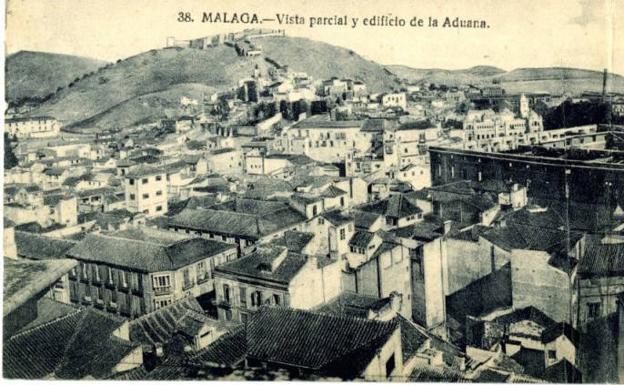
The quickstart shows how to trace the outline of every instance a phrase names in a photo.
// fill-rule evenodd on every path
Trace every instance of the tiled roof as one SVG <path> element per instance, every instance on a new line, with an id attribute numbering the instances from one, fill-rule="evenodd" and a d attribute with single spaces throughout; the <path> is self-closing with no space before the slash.
<path id="1" fill-rule="evenodd" d="M 105 378 L 111 375 L 114 367 L 124 358 L 139 346 L 111 334 L 122 325 L 125 320 L 97 310 L 89 308 L 54 320 L 50 322 L 22 332 L 8 339 L 3 350 L 3 364 L 4 376 L 10 378 L 39 379 L 50 376 L 61 379 L 81 379 L 89 376 L 95 378 Z"/>
<path id="2" fill-rule="evenodd" d="M 333 198 L 341 196 L 347 194 L 345 191 L 333 185 L 331 185 L 321 192 L 321 195 L 324 197 Z"/>
<path id="3" fill-rule="evenodd" d="M 384 322 L 367 320 L 358 318 L 342 317 L 284 308 L 272 308 L 264 307 L 252 315 L 247 326 L 247 357 L 265 362 L 307 369 L 330 374 L 340 372 L 340 378 L 357 377 L 398 327 L 395 321 Z"/>
<path id="4" fill-rule="evenodd" d="M 311 242 L 314 237 L 313 233 L 302 232 L 296 231 L 286 231 L 281 237 L 277 239 L 272 242 L 273 245 L 282 246 L 286 247 L 290 251 L 295 253 L 299 253 Z"/>
<path id="5" fill-rule="evenodd" d="M 397 229 L 394 233 L 399 237 L 413 239 L 423 241 L 431 241 L 442 236 L 444 232 L 444 224 L 436 220 L 424 220 L 409 226 Z"/>
<path id="6" fill-rule="evenodd" d="M 287 251 L 286 248 L 279 247 L 263 247 L 249 255 L 216 267 L 214 272 L 219 272 L 226 273 L 286 284 L 292 280 L 307 261 L 307 257 Z M 273 266 L 274 262 L 283 256 L 283 252 L 288 254 L 277 266 Z"/>
<path id="7" fill-rule="evenodd" d="M 83 223 L 91 221 L 95 221 L 98 226 L 103 229 L 108 229 L 109 226 L 115 226 L 119 224 L 124 223 L 131 220 L 136 214 L 131 212 L 126 209 L 117 209 L 113 210 L 104 212 L 96 211 L 80 214 L 78 218 L 78 223 Z"/>
<path id="8" fill-rule="evenodd" d="M 353 235 L 351 239 L 349 241 L 349 245 L 358 247 L 362 248 L 366 248 L 368 245 L 373 239 L 375 235 L 374 233 L 366 231 L 356 231 Z"/>
<path id="9" fill-rule="evenodd" d="M 495 318 L 493 321 L 502 324 L 510 324 L 526 320 L 534 322 L 543 327 L 547 328 L 552 326 L 556 323 L 554 320 L 538 309 L 532 306 L 528 306 L 524 308 L 517 309 L 507 314 L 505 314 Z"/>
<path id="10" fill-rule="evenodd" d="M 517 249 L 545 251 L 552 254 L 559 253 L 563 255 L 568 255 L 564 249 L 566 245 L 566 240 L 568 233 L 565 229 L 563 220 L 558 214 L 551 210 L 547 210 L 544 212 L 532 212 L 528 209 L 524 208 L 513 212 L 500 219 L 501 222 L 494 228 L 483 233 L 482 236 L 491 242 L 506 250 Z M 569 232 L 570 240 L 570 247 L 572 247 L 582 238 L 583 234 L 578 232 Z"/>
<path id="11" fill-rule="evenodd" d="M 55 320 L 83 310 L 81 307 L 60 302 L 47 297 L 42 297 L 37 303 L 37 318 L 22 328 L 21 331 L 24 331 L 46 324 Z"/>
<path id="12" fill-rule="evenodd" d="M 326 212 L 322 214 L 323 217 L 334 225 L 336 226 L 340 226 L 350 222 L 354 221 L 353 217 L 349 216 L 350 215 L 345 214 L 338 210 L 334 210 L 332 211 Z"/>
<path id="13" fill-rule="evenodd" d="M 579 333 L 576 329 L 566 322 L 560 322 L 553 325 L 546 329 L 542 333 L 542 343 L 546 344 L 553 341 L 559 337 L 563 335 L 567 337 L 574 345 L 578 344 L 580 337 Z"/>
<path id="14" fill-rule="evenodd" d="M 65 258 L 68 250 L 75 246 L 76 242 L 63 239 L 49 237 L 33 233 L 20 231 L 15 231 L 15 241 L 18 255 L 25 258 L 38 260 L 47 259 Z"/>
<path id="15" fill-rule="evenodd" d="M 592 239 L 586 243 L 585 252 L 579 262 L 577 269 L 578 274 L 582 276 L 603 276 L 624 275 L 624 244 L 601 244 L 598 240 Z"/>
<path id="16" fill-rule="evenodd" d="M 231 244 L 200 238 L 189 238 L 182 235 L 162 230 L 150 230 L 155 234 L 151 236 L 141 236 L 141 230 L 125 230 L 104 234 L 89 234 L 73 248 L 68 252 L 69 256 L 77 259 L 104 263 L 148 272 L 176 270 L 180 268 L 235 247 Z"/>
<path id="17" fill-rule="evenodd" d="M 143 345 L 152 346 L 157 343 L 164 344 L 170 341 L 175 333 L 181 332 L 190 337 L 194 337 L 197 333 L 198 325 L 200 329 L 205 323 L 213 321 L 209 317 L 205 316 L 202 308 L 194 297 L 187 297 L 135 319 L 130 322 L 130 339 Z"/>
<path id="18" fill-rule="evenodd" d="M 234 236 L 238 236 L 255 239 L 274 233 L 282 229 L 294 226 L 305 221 L 304 216 L 283 202 L 274 202 L 280 206 L 274 206 L 272 210 L 257 210 L 253 207 L 248 207 L 247 210 L 239 208 L 234 211 L 223 209 L 214 209 L 219 207 L 214 207 L 210 209 L 186 209 L 169 219 L 169 225 L 179 227 Z"/>
<path id="19" fill-rule="evenodd" d="M 355 225 L 357 228 L 368 229 L 380 218 L 381 214 L 372 213 L 364 211 L 358 211 L 360 210 L 354 212 Z"/>
<path id="20" fill-rule="evenodd" d="M 563 359 L 553 365 L 550 366 L 545 369 L 543 376 L 544 379 L 550 382 L 557 383 L 582 383 L 582 373 L 571 363 L 567 359 L 563 358 Z"/>
<path id="21" fill-rule="evenodd" d="M 345 291 L 333 300 L 317 308 L 316 311 L 323 313 L 331 314 L 339 316 L 344 316 L 364 318 L 368 318 L 368 314 L 369 310 L 377 311 L 390 303 L 390 298 L 381 298 Z"/>
<path id="22" fill-rule="evenodd" d="M 155 175 L 161 175 L 165 173 L 164 168 L 160 167 L 153 166 L 141 164 L 142 165 L 135 166 L 130 168 L 126 175 L 127 178 L 138 178 Z"/>
<path id="23" fill-rule="evenodd" d="M 5 257 L 4 264 L 4 271 L 3 290 L 4 297 L 3 304 L 3 315 L 5 316 L 32 298 L 48 288 L 60 278 L 72 269 L 78 263 L 69 259 L 62 259 L 35 261 L 25 260 L 12 260 Z"/>
<path id="24" fill-rule="evenodd" d="M 389 197 L 379 201 L 361 207 L 360 209 L 364 211 L 380 214 L 392 218 L 403 218 L 417 214 L 422 213 L 422 210 L 413 204 L 401 194 L 394 194 Z"/>
<path id="25" fill-rule="evenodd" d="M 239 325 L 222 336 L 205 348 L 190 356 L 188 360 L 190 363 L 202 366 L 233 367 L 242 361 L 245 357 L 247 351 L 245 326 Z"/>

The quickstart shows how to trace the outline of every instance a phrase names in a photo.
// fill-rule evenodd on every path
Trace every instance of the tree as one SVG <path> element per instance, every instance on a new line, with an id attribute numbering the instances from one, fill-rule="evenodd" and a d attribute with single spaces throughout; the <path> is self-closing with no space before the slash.
<path id="1" fill-rule="evenodd" d="M 18 164 L 18 160 L 13 151 L 12 143 L 14 139 L 10 137 L 10 135 L 5 132 L 4 135 L 4 169 L 10 169 L 14 167 Z"/>

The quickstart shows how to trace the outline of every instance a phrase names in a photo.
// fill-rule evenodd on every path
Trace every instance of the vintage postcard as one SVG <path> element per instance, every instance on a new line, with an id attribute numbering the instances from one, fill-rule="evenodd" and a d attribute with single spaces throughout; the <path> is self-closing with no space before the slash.
<path id="1" fill-rule="evenodd" d="M 3 207 L 3 379 L 52 380 L 372 381 L 379 382 L 624 383 L 624 2 L 617 0 L 416 1 L 244 0 L 6 0 Z"/>

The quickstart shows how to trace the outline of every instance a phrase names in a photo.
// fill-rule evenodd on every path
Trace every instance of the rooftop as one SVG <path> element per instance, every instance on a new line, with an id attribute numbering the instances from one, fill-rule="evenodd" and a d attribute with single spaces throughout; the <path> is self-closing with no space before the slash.
<path id="1" fill-rule="evenodd" d="M 238 276 L 242 276 L 284 284 L 288 285 L 306 263 L 308 258 L 302 255 L 290 252 L 284 247 L 278 246 L 273 247 L 262 247 L 250 255 L 240 258 L 216 267 L 214 271 Z"/>
<path id="2" fill-rule="evenodd" d="M 91 308 L 74 312 L 17 334 L 5 341 L 3 352 L 3 373 L 6 378 L 39 379 L 50 377 L 60 379 L 82 379 L 88 377 L 100 379 L 110 376 L 117 364 L 139 346 L 112 335 L 126 320 Z"/>
<path id="3" fill-rule="evenodd" d="M 134 228 L 115 232 L 96 234 L 89 234 L 73 248 L 68 252 L 69 256 L 77 259 L 96 262 L 129 268 L 134 270 L 150 272 L 176 270 L 182 267 L 235 248 L 235 246 L 221 242 L 200 238 L 192 238 L 166 231 L 145 228 L 139 229 Z"/>
<path id="4" fill-rule="evenodd" d="M 69 259 L 62 259 L 35 261 L 25 260 L 13 260 L 6 258 L 4 260 L 4 278 L 3 285 L 4 291 L 3 316 L 7 315 L 35 296 L 47 289 L 60 278 L 76 266 L 77 262 Z"/>
<path id="5" fill-rule="evenodd" d="M 272 363 L 311 370 L 330 375 L 336 375 L 342 378 L 357 378 L 399 326 L 395 321 L 383 322 L 283 308 L 272 308 L 264 307 L 252 315 L 247 325 L 247 341 L 248 357 L 264 362 Z M 277 334 L 281 338 L 274 338 Z"/>
<path id="6" fill-rule="evenodd" d="M 19 231 L 15 231 L 15 241 L 17 249 L 17 254 L 21 257 L 37 260 L 41 260 L 65 258 L 69 250 L 75 246 L 76 242 L 63 239 L 55 238 L 28 232 Z"/>

